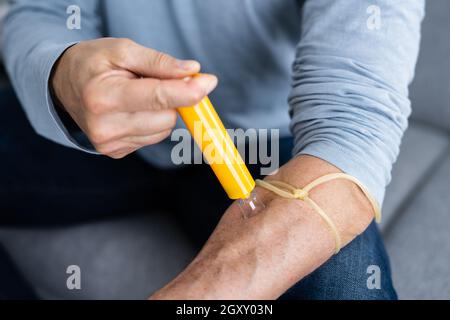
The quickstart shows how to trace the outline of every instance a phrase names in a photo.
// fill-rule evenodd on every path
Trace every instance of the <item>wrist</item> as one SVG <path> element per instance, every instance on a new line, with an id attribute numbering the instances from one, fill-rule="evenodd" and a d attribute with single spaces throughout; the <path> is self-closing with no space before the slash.
<path id="1" fill-rule="evenodd" d="M 316 267 L 324 262 L 332 254 L 334 247 L 334 239 L 324 227 L 319 217 L 304 203 L 296 200 L 277 199 L 271 202 L 273 207 L 271 212 L 244 220 L 241 219 L 239 210 L 230 210 L 225 214 L 213 235 L 193 262 L 174 281 L 151 297 L 151 299 L 275 299 L 282 295 L 290 286 L 311 272 Z M 222 237 L 221 230 L 227 233 L 233 229 L 233 237 Z M 232 228 L 236 223 L 241 223 L 240 228 Z M 277 208 L 283 208 L 282 213 Z M 310 239 L 306 243 L 303 239 Z"/>
<path id="2" fill-rule="evenodd" d="M 247 233 L 237 233 L 232 239 L 222 240 L 219 227 L 215 231 L 196 258 L 191 262 L 189 266 L 168 285 L 151 296 L 151 299 L 198 299 L 202 300 L 221 299 L 258 299 L 258 293 L 267 291 L 259 288 L 261 284 L 252 279 L 261 279 L 262 271 L 267 272 L 262 266 L 263 252 L 267 247 L 269 238 L 258 239 L 257 230 L 252 230 L 252 226 L 246 226 Z M 236 221 L 235 212 L 229 210 L 222 219 L 221 224 L 230 220 Z M 223 229 L 230 230 L 225 225 Z"/>
<path id="3" fill-rule="evenodd" d="M 223 299 L 273 299 L 278 297 L 296 283 L 326 261 L 334 252 L 336 243 L 333 234 L 321 216 L 306 202 L 296 199 L 287 199 L 277 196 L 266 190 L 261 190 L 261 200 L 266 204 L 266 210 L 247 219 L 243 219 L 237 204 L 233 204 L 222 218 L 220 223 L 203 249 L 191 265 L 176 279 L 154 297 L 164 299 L 170 298 Z M 335 222 L 344 246 L 365 229 L 373 218 L 372 207 L 359 188 L 352 183 L 344 180 L 334 180 L 314 188 L 309 195 L 326 213 Z M 340 172 L 337 168 L 318 158 L 302 156 L 293 160 L 281 168 L 277 174 L 266 179 L 280 180 L 300 188 L 323 175 Z"/>
<path id="4" fill-rule="evenodd" d="M 63 67 L 63 61 L 66 55 L 68 50 L 73 46 L 71 46 L 64 51 L 54 64 L 52 68 L 49 80 L 49 88 L 51 96 L 55 105 L 55 106 L 59 107 L 63 109 L 64 107 L 61 99 L 63 82 L 64 84 L 63 75 L 68 72 L 61 70 Z"/>
<path id="5" fill-rule="evenodd" d="M 240 299 L 248 299 L 246 287 L 240 285 L 246 283 L 251 276 L 249 271 L 237 260 L 235 255 L 224 248 L 213 254 L 206 254 L 202 252 L 186 269 L 166 286 L 151 296 L 150 300 L 207 300 Z M 233 276 L 239 275 L 239 281 Z M 207 250 L 208 245 L 204 246 Z"/>
<path id="6" fill-rule="evenodd" d="M 70 114 L 70 107 L 74 105 L 79 105 L 81 100 L 77 88 L 77 83 L 85 83 L 89 78 L 80 79 L 76 75 L 74 76 L 73 72 L 77 72 L 80 73 L 82 68 L 77 61 L 84 58 L 77 59 L 77 53 L 76 48 L 80 47 L 80 43 L 76 43 L 65 49 L 65 50 L 54 64 L 49 79 L 49 88 L 52 99 L 56 107 Z"/>

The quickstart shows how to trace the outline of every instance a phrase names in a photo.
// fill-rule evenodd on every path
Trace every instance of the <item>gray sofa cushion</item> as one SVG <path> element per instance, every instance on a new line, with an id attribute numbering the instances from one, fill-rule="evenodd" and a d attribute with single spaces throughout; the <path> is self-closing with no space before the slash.
<path id="1" fill-rule="evenodd" d="M 426 12 L 426 17 L 423 24 L 422 31 L 422 41 L 418 64 L 416 70 L 416 77 L 410 89 L 410 95 L 413 107 L 413 118 L 428 122 L 430 124 L 439 126 L 443 128 L 450 129 L 450 39 L 449 35 L 450 27 L 450 20 L 448 16 L 450 9 L 450 1 L 446 0 L 434 0 L 427 1 Z"/>
<path id="2" fill-rule="evenodd" d="M 67 228 L 45 229 L 18 229 L 0 230 L 0 240 L 24 276 L 35 289 L 36 293 L 43 299 L 145 299 L 150 294 L 165 284 L 179 273 L 193 257 L 194 251 L 182 234 L 165 215 L 152 214 L 151 216 L 136 216 L 123 219 L 93 223 Z M 81 269 L 81 290 L 68 290 L 66 284 L 67 279 L 70 275 L 65 273 L 69 265 L 78 265 Z"/>
<path id="3" fill-rule="evenodd" d="M 445 132 L 412 121 L 402 141 L 399 158 L 394 166 L 392 173 L 392 181 L 386 191 L 386 195 L 382 210 L 383 216 L 381 227 L 383 232 L 390 223 L 395 215 L 396 211 L 401 208 L 402 204 L 409 200 L 411 194 L 422 181 L 429 172 L 434 169 L 434 165 L 444 154 L 449 143 L 449 139 Z"/>
<path id="4" fill-rule="evenodd" d="M 407 299 L 450 299 L 450 194 L 450 153 L 448 153 L 438 169 L 434 172 L 426 184 L 413 198 L 403 212 L 399 212 L 395 222 L 386 232 L 385 237 L 387 248 L 390 254 L 393 272 L 393 277 L 400 298 Z"/>

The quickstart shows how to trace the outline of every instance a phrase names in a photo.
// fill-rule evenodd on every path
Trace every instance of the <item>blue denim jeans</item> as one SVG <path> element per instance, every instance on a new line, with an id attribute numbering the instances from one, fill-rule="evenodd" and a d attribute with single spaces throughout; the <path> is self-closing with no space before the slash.
<path id="1" fill-rule="evenodd" d="M 156 169 L 134 154 L 120 161 L 83 153 L 59 146 L 36 135 L 26 120 L 11 90 L 2 90 L 0 94 L 1 99 L 0 138 L 0 226 L 53 226 L 82 223 L 137 212 L 151 212 L 156 209 L 171 210 L 193 243 L 201 247 L 230 203 L 209 167 L 204 164 L 172 170 Z M 396 299 L 396 294 L 392 284 L 388 258 L 377 226 L 373 223 L 366 231 L 310 275 L 291 288 L 281 299 Z M 367 271 L 372 264 L 380 268 L 381 289 L 369 289 L 367 282 L 370 275 Z M 280 147 L 280 163 L 288 161 L 291 155 L 292 139 L 282 139 Z M 197 191 L 208 195 L 208 201 L 200 207 L 196 199 Z M 177 199 L 173 199 L 174 190 L 169 191 L 176 177 Z M 257 176 L 258 165 L 249 168 Z"/>

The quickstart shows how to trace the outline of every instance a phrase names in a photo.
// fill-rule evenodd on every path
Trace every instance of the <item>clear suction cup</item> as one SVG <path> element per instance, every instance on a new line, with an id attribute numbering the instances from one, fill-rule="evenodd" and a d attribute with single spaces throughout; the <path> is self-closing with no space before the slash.
<path id="1" fill-rule="evenodd" d="M 252 218 L 250 217 L 254 216 L 266 208 L 265 207 L 264 203 L 258 198 L 258 193 L 254 190 L 249 196 L 248 198 L 238 200 L 238 204 L 242 214 L 245 219 Z"/>

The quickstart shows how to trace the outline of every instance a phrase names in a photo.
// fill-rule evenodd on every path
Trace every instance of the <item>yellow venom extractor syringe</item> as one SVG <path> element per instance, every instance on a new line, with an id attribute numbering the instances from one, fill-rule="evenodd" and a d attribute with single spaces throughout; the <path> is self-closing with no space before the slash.
<path id="1" fill-rule="evenodd" d="M 208 97 L 206 95 L 200 103 L 194 106 L 178 108 L 178 111 L 186 126 L 190 132 L 218 179 L 230 199 L 240 199 L 239 205 L 245 216 L 249 216 L 253 213 L 260 210 L 263 206 L 262 202 L 257 200 L 256 195 L 253 191 L 255 187 L 255 182 L 248 169 Z"/>

